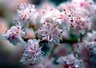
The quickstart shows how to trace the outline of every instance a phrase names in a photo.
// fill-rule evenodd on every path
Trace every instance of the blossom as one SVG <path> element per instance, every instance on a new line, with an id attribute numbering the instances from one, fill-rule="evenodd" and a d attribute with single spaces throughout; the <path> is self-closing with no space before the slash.
<path id="1" fill-rule="evenodd" d="M 21 10 L 17 10 L 18 15 L 21 20 L 26 20 L 24 21 L 28 20 L 27 21 L 31 19 L 35 12 L 36 12 L 35 5 L 31 4 L 33 5 L 29 4 L 28 5 L 25 3 L 21 3 L 19 7 L 20 9 Z"/>
<path id="2" fill-rule="evenodd" d="M 50 24 L 52 23 L 46 23 L 37 31 L 39 35 L 40 34 L 42 36 L 43 40 L 47 40 L 54 43 L 58 44 L 60 40 L 60 36 L 62 32 L 62 30 L 61 30 L 57 27 L 56 23 Z"/>
<path id="3" fill-rule="evenodd" d="M 83 39 L 82 37 L 82 41 L 79 41 L 72 46 L 74 46 L 74 50 L 79 54 L 83 54 L 84 53 L 84 55 L 83 56 L 89 52 L 90 53 L 92 54 L 96 54 L 96 39 L 95 34 L 96 36 L 96 31 L 93 30 L 92 32 L 88 32 L 84 37 Z M 87 50 L 88 52 L 86 53 Z M 85 53 L 83 52 L 85 51 Z M 86 55 L 86 56 L 87 56 L 88 55 Z"/>
<path id="4" fill-rule="evenodd" d="M 20 61 L 21 62 L 24 64 L 35 64 L 41 60 L 43 53 L 41 50 L 41 48 L 39 46 L 39 40 L 33 39 L 34 40 L 30 40 L 32 39 L 28 40 L 27 47 L 24 52 L 23 55 L 23 56 Z"/>
<path id="5" fill-rule="evenodd" d="M 19 20 L 22 27 L 26 28 L 27 26 L 28 28 L 29 23 L 32 23 L 33 25 L 33 21 L 37 15 L 37 11 L 35 7 L 35 5 L 31 4 L 21 3 L 19 6 L 19 10 L 17 10 L 17 20 Z"/>
<path id="6" fill-rule="evenodd" d="M 91 51 L 92 53 L 96 54 L 96 31 L 92 30 L 94 31 L 87 33 L 87 34 L 83 39 L 84 42 L 86 43 L 85 47 Z"/>
<path id="7" fill-rule="evenodd" d="M 82 68 L 82 63 L 84 62 L 80 59 L 79 59 L 77 54 L 70 54 L 68 55 L 63 57 L 63 56 L 58 59 L 57 62 L 58 62 L 65 65 L 63 66 L 66 68 L 67 65 L 67 68 Z"/>
<path id="8" fill-rule="evenodd" d="M 82 39 L 88 41 L 89 42 L 96 41 L 96 31 L 92 30 L 92 32 L 88 32 L 84 38 Z"/>
<path id="9" fill-rule="evenodd" d="M 25 32 L 23 32 L 22 28 L 21 30 L 21 26 L 17 25 L 15 26 L 13 26 L 7 31 L 3 34 L 2 35 L 4 38 L 8 40 L 15 45 L 19 42 L 24 42 L 22 38 L 25 34 Z"/>
<path id="10" fill-rule="evenodd" d="M 79 6 L 77 5 L 79 4 L 75 4 L 74 2 L 70 2 L 66 4 L 64 2 L 64 6 L 62 3 L 59 8 L 59 9 L 63 10 L 61 11 L 61 15 L 60 16 L 62 17 L 60 17 L 62 21 L 63 22 L 61 23 L 66 23 L 70 31 L 71 30 L 77 30 L 79 34 L 80 33 L 84 33 L 86 31 L 91 29 L 91 24 L 92 24 L 91 20 L 90 13 L 89 11 Z M 62 25 L 63 25 L 64 24 L 62 24 Z"/>
<path id="11" fill-rule="evenodd" d="M 42 7 L 45 7 L 40 10 L 42 14 L 41 18 L 40 23 L 51 22 L 49 23 L 56 22 L 57 19 L 58 21 L 60 12 L 56 7 L 52 6 L 48 6 L 51 4 L 46 4 Z"/>
<path id="12" fill-rule="evenodd" d="M 93 0 L 81 0 L 79 1 L 73 0 L 74 3 L 79 5 L 81 7 L 87 10 L 92 11 L 93 9 L 94 4 Z"/>

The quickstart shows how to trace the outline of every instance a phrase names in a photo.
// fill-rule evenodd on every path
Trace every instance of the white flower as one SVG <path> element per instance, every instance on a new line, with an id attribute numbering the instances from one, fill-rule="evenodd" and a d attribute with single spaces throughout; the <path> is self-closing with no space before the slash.
<path id="1" fill-rule="evenodd" d="M 96 31 L 93 30 L 92 32 L 88 32 L 87 34 L 88 35 L 84 37 L 84 41 L 85 40 L 89 42 L 96 41 Z"/>
<path id="2" fill-rule="evenodd" d="M 43 52 L 42 52 L 40 47 L 39 46 L 39 40 L 34 39 L 32 40 L 28 40 L 27 46 L 28 46 L 24 52 L 23 56 L 20 61 L 21 62 L 24 64 L 34 64 L 40 61 L 43 54 Z"/>
<path id="3" fill-rule="evenodd" d="M 57 27 L 56 23 L 50 24 L 52 23 L 46 23 L 41 27 L 42 28 L 38 30 L 38 34 L 40 34 L 43 38 L 43 40 L 47 40 L 50 41 L 54 43 L 59 43 L 60 39 L 60 35 L 62 31 Z"/>
<path id="4" fill-rule="evenodd" d="M 21 3 L 19 7 L 20 9 L 21 10 L 17 10 L 18 16 L 20 19 L 21 20 L 23 21 L 27 21 L 31 20 L 34 16 L 36 12 L 35 5 L 31 4 L 28 4 L 28 5 L 24 3 Z"/>
<path id="5" fill-rule="evenodd" d="M 40 24 L 41 23 L 50 22 L 51 23 L 56 21 L 59 17 L 60 12 L 57 8 L 56 10 L 56 7 L 53 7 L 48 5 L 46 6 L 42 9 L 41 8 L 41 12 L 43 15 L 41 18 Z"/>
<path id="6" fill-rule="evenodd" d="M 91 24 L 92 24 L 91 20 L 90 13 L 89 11 L 79 6 L 73 2 L 68 2 L 67 4 L 63 3 L 65 4 L 61 4 L 59 8 L 62 9 L 61 16 L 62 23 L 65 23 L 70 27 L 67 27 L 71 29 L 69 30 L 74 30 L 79 32 L 76 33 L 83 33 L 87 30 L 90 30 L 91 28 Z M 62 24 L 62 25 L 63 25 L 64 24 Z"/>
<path id="7" fill-rule="evenodd" d="M 73 1 L 75 1 L 77 0 L 72 1 L 74 2 L 76 4 L 77 4 L 81 7 L 89 11 L 89 12 L 93 11 L 92 12 L 94 11 L 94 7 L 95 5 L 93 1 L 94 0 L 81 0 L 76 2 Z"/>
<path id="8" fill-rule="evenodd" d="M 87 33 L 87 35 L 83 38 L 83 42 L 87 45 L 84 46 L 92 52 L 92 53 L 96 54 L 96 31 L 92 30 L 94 31 Z"/>
<path id="9" fill-rule="evenodd" d="M 17 43 L 21 41 L 21 42 L 25 42 L 22 40 L 22 38 L 25 34 L 26 33 L 22 31 L 21 26 L 15 25 L 17 26 L 12 26 L 9 30 L 2 35 L 4 38 L 8 40 L 12 43 L 16 45 Z"/>
<path id="10" fill-rule="evenodd" d="M 78 59 L 78 55 L 76 54 L 72 54 L 74 53 L 67 55 L 68 56 L 61 57 L 56 61 L 62 64 L 67 65 L 72 68 L 83 68 L 81 66 L 83 61 L 80 59 Z"/>

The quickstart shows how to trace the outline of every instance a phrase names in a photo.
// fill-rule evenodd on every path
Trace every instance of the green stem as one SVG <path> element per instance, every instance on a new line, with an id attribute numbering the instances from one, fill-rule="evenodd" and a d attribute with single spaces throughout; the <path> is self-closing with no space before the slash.
<path id="1" fill-rule="evenodd" d="M 52 48 L 48 58 L 51 59 L 53 55 L 55 50 L 57 47 L 57 45 L 54 45 Z"/>

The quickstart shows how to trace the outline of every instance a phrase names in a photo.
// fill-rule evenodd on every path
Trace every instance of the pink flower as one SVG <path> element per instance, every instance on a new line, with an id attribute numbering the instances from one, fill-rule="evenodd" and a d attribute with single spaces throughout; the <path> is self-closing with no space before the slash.
<path id="1" fill-rule="evenodd" d="M 84 33 L 86 30 L 90 30 L 91 28 L 91 23 L 92 25 L 90 14 L 91 13 L 87 12 L 89 11 L 79 6 L 73 2 L 74 3 L 70 2 L 68 3 L 63 5 L 63 3 L 61 7 L 60 5 L 60 8 L 62 11 L 60 16 L 62 17 L 60 17 L 63 22 L 61 23 L 66 23 L 68 26 L 70 31 L 71 30 L 76 30 L 80 33 Z"/>
<path id="2" fill-rule="evenodd" d="M 60 39 L 60 35 L 62 31 L 57 27 L 56 23 L 50 24 L 52 23 L 46 23 L 41 27 L 42 28 L 38 30 L 38 34 L 40 34 L 42 36 L 43 40 L 47 40 L 55 43 L 59 43 Z"/>
<path id="3" fill-rule="evenodd" d="M 51 22 L 49 23 L 55 22 L 56 22 L 56 21 L 59 17 L 60 12 L 57 8 L 56 10 L 56 7 L 51 7 L 48 5 L 46 6 L 44 7 L 46 8 L 41 9 L 42 16 L 41 17 L 40 23 Z"/>
<path id="4" fill-rule="evenodd" d="M 43 53 L 41 50 L 41 48 L 39 46 L 39 40 L 33 39 L 34 40 L 30 40 L 32 39 L 28 40 L 27 46 L 28 46 L 25 51 L 24 50 L 23 56 L 20 61 L 21 62 L 24 64 L 35 64 L 39 62 L 41 60 Z"/>
<path id="5" fill-rule="evenodd" d="M 26 33 L 22 31 L 21 26 L 17 25 L 16 26 L 12 26 L 7 32 L 6 30 L 6 34 L 5 32 L 2 36 L 6 39 L 10 41 L 12 43 L 16 45 L 17 43 L 21 41 L 22 42 L 24 42 L 22 38 L 25 34 Z"/>
<path id="6" fill-rule="evenodd" d="M 63 57 L 61 57 L 56 61 L 62 64 L 64 64 L 64 68 L 80 68 L 78 67 L 84 68 L 82 67 L 82 63 L 83 61 L 77 57 L 79 56 L 75 54 L 71 54 Z"/>
<path id="7" fill-rule="evenodd" d="M 28 21 L 32 19 L 32 18 L 36 12 L 35 5 L 31 4 L 28 4 L 28 5 L 25 3 L 21 3 L 19 7 L 20 9 L 21 10 L 17 10 L 18 15 L 20 19 L 20 20 L 24 21 Z"/>

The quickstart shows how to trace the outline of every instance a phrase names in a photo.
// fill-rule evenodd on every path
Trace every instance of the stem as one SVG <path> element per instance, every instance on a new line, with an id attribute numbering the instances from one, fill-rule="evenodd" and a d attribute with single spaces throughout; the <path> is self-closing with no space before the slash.
<path id="1" fill-rule="evenodd" d="M 57 47 L 57 45 L 54 45 L 52 48 L 48 58 L 51 59 L 53 55 L 55 50 Z"/>

